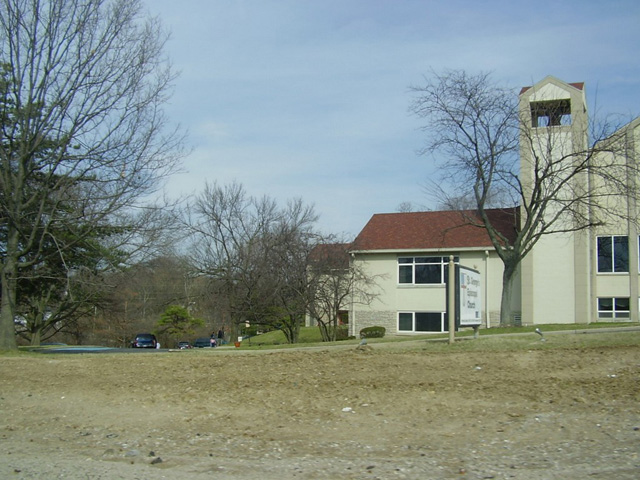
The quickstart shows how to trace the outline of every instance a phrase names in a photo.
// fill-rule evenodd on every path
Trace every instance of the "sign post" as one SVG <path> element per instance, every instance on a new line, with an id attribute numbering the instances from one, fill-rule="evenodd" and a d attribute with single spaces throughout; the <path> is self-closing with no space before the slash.
<path id="1" fill-rule="evenodd" d="M 454 258 L 451 254 L 449 258 L 448 275 L 448 283 L 447 287 L 448 291 L 448 306 L 447 310 L 449 337 L 449 344 L 453 344 L 455 341 L 455 332 L 456 310 L 456 283 L 458 282 L 453 281 L 455 269 Z"/>

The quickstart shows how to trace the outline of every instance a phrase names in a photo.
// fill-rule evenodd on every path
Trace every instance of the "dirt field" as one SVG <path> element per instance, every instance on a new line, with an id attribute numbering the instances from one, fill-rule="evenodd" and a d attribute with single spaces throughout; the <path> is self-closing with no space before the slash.
<path id="1" fill-rule="evenodd" d="M 373 345 L 370 351 L 357 351 L 355 346 L 326 349 L 250 353 L 232 349 L 226 350 L 117 354 L 0 356 L 0 479 L 85 479 L 216 478 L 250 480 L 277 479 L 640 479 L 640 332 L 626 336 L 629 346 L 593 347 L 576 338 L 567 348 L 553 349 L 553 338 L 544 344 L 532 336 L 526 340 L 531 346 L 510 351 L 499 345 L 507 340 L 480 338 L 471 352 L 456 344 L 447 350 L 424 341 L 407 344 Z"/>

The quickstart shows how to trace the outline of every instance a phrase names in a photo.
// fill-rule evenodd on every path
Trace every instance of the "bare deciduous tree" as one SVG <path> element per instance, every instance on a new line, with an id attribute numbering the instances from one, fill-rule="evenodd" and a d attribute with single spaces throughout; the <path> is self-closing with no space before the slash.
<path id="1" fill-rule="evenodd" d="M 166 35 L 157 19 L 143 18 L 141 1 L 137 0 L 1 0 L 0 5 L 0 61 L 2 69 L 0 95 L 0 202 L 2 263 L 0 269 L 2 304 L 0 315 L 0 349 L 16 348 L 14 325 L 17 286 L 22 272 L 41 262 L 47 240 L 64 230 L 75 242 L 59 242 L 61 259 L 68 253 L 61 246 L 71 248 L 104 227 L 115 226 L 130 235 L 144 229 L 144 216 L 132 214 L 143 199 L 157 189 L 159 180 L 173 172 L 181 154 L 181 139 L 176 131 L 165 132 L 166 121 L 161 108 L 167 97 L 174 75 L 163 53 Z"/>
<path id="2" fill-rule="evenodd" d="M 240 184 L 235 183 L 227 186 L 209 185 L 197 199 L 191 213 L 189 227 L 195 236 L 192 250 L 193 264 L 204 275 L 216 280 L 210 284 L 221 288 L 216 294 L 227 299 L 232 326 L 238 327 L 246 323 L 256 327 L 262 326 L 282 330 L 289 343 L 296 343 L 300 326 L 308 309 L 308 281 L 307 274 L 308 256 L 316 241 L 317 235 L 312 229 L 317 217 L 312 208 L 304 205 L 300 200 L 291 201 L 283 209 L 270 197 L 256 198 L 248 196 Z"/>
<path id="3" fill-rule="evenodd" d="M 403 201 L 396 207 L 396 211 L 400 213 L 406 213 L 414 211 L 414 206 L 411 202 L 407 201 Z"/>
<path id="4" fill-rule="evenodd" d="M 378 295 L 376 284 L 378 277 L 367 274 L 361 264 L 352 262 L 350 256 L 351 243 L 324 243 L 317 246 L 313 251 L 310 258 L 309 276 L 311 289 L 310 316 L 317 322 L 323 341 L 336 341 L 340 320 L 340 314 L 351 310 L 354 304 L 369 305 Z"/>
<path id="5" fill-rule="evenodd" d="M 425 121 L 424 130 L 430 134 L 427 146 L 421 153 L 439 153 L 443 155 L 439 191 L 442 203 L 447 206 L 458 205 L 460 199 L 471 199 L 498 255 L 504 264 L 500 319 L 502 326 L 512 323 L 511 302 L 512 280 L 520 263 L 543 236 L 584 230 L 601 224 L 605 215 L 625 215 L 606 200 L 616 195 L 632 195 L 626 179 L 637 174 L 615 159 L 615 150 L 621 144 L 614 138 L 618 134 L 614 125 L 576 125 L 572 145 L 565 145 L 568 136 L 555 128 L 531 129 L 531 111 L 520 112 L 516 91 L 496 85 L 488 74 L 470 75 L 463 71 L 447 71 L 425 79 L 425 85 L 411 88 L 415 94 L 410 110 Z M 503 233 L 503 226 L 494 225 L 486 212 L 490 207 L 515 207 L 520 208 L 520 219 L 514 219 L 513 227 L 517 232 L 511 242 Z M 599 188 L 588 187 L 587 177 L 599 179 Z M 526 159 L 519 158 L 520 147 L 529 153 Z M 546 112 L 559 121 L 562 112 Z M 583 138 L 576 142 L 576 135 Z"/>

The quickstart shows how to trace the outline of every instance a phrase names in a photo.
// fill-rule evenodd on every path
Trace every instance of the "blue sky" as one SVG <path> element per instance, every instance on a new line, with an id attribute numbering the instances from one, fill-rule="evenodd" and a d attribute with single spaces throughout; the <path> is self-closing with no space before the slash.
<path id="1" fill-rule="evenodd" d="M 496 80 L 517 89 L 552 75 L 568 82 L 585 82 L 590 112 L 623 114 L 630 118 L 640 113 L 640 4 L 637 0 L 556 1 L 305 0 L 148 0 L 148 8 L 173 34 L 167 50 L 176 69 L 181 73 L 166 111 L 189 132 L 188 144 L 194 149 L 184 161 L 185 173 L 174 176 L 167 189 L 172 196 L 179 196 L 201 191 L 206 182 L 241 182 L 252 196 L 270 195 L 281 202 L 297 197 L 314 206 L 320 216 L 319 227 L 325 232 L 355 236 L 374 213 L 394 212 L 402 202 L 411 202 L 418 208 L 433 208 L 437 205 L 423 191 L 422 184 L 434 174 L 434 159 L 415 154 L 425 140 L 420 121 L 407 112 L 412 97 L 408 87 L 420 84 L 431 70 L 464 69 L 471 73 L 490 70 Z"/>

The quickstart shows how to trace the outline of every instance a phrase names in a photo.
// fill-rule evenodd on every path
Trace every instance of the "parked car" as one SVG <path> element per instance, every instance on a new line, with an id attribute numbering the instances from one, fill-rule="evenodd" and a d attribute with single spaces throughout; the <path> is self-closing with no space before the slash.
<path id="1" fill-rule="evenodd" d="M 196 339 L 192 346 L 195 348 L 200 348 L 211 347 L 211 339 L 208 337 L 203 337 Z"/>
<path id="2" fill-rule="evenodd" d="M 157 340 L 154 334 L 146 333 L 142 333 L 136 335 L 135 339 L 131 343 L 131 348 L 157 348 Z"/>
<path id="3" fill-rule="evenodd" d="M 182 341 L 178 343 L 177 348 L 180 349 L 191 349 L 192 347 L 191 343 L 187 341 Z"/>

